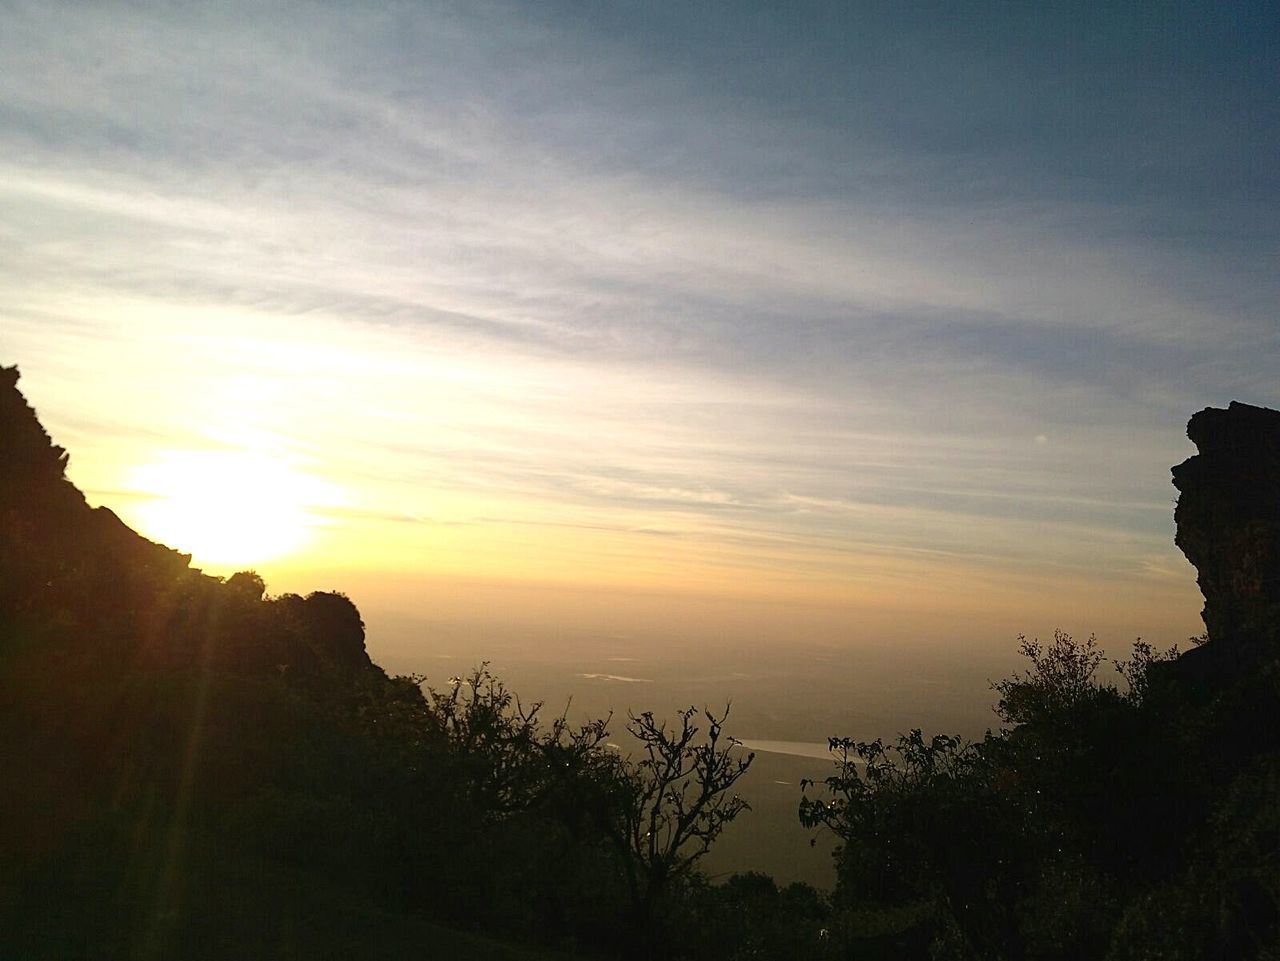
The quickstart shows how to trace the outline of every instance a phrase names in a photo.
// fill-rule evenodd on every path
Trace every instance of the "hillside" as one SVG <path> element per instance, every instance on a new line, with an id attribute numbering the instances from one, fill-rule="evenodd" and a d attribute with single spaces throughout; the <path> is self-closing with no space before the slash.
<path id="1" fill-rule="evenodd" d="M 415 685 L 392 681 L 367 658 L 360 614 L 345 596 L 326 592 L 266 598 L 261 580 L 247 573 L 222 581 L 190 567 L 190 557 L 138 536 L 106 508 L 92 508 L 65 476 L 67 454 L 50 440 L 17 388 L 18 371 L 0 368 L 0 751 L 5 768 L 0 793 L 0 956 L 30 958 L 422 957 L 537 958 L 549 956 L 453 931 L 425 917 L 433 883 L 418 876 L 448 870 L 438 860 L 402 864 L 425 847 L 401 836 L 430 834 L 425 803 L 393 830 L 392 798 L 404 805 L 411 773 L 397 769 L 405 746 L 369 734 L 377 722 L 426 707 Z M 464 925 L 476 918 L 454 911 Z"/>
<path id="2" fill-rule="evenodd" d="M 391 678 L 369 660 L 358 608 L 340 592 L 273 595 L 252 571 L 222 580 L 192 568 L 188 556 L 144 539 L 104 508 L 91 509 L 65 475 L 68 454 L 52 442 L 17 388 L 18 371 L 0 368 L 0 748 L 6 766 L 0 801 L 0 956 L 75 958 L 253 957 L 543 957 L 546 949 L 615 957 L 719 954 L 726 939 L 768 939 L 791 952 L 817 947 L 823 904 L 815 891 L 800 884 L 780 892 L 771 880 L 711 889 L 696 872 L 697 861 L 744 805 L 730 790 L 752 760 L 735 749 L 714 715 L 690 710 L 669 721 L 644 714 L 625 722 L 640 752 L 634 760 L 611 749 L 604 719 L 573 725 L 521 702 L 482 666 L 436 691 L 417 678 Z M 708 911 L 727 918 L 760 908 L 758 919 L 713 930 Z"/>
<path id="3" fill-rule="evenodd" d="M 750 873 L 713 886 L 698 874 L 699 859 L 743 806 L 731 788 L 750 763 L 710 712 L 624 721 L 639 749 L 633 759 L 610 749 L 605 719 L 574 726 L 522 703 L 483 667 L 439 691 L 387 674 L 369 660 L 359 610 L 340 592 L 272 596 L 252 571 L 221 580 L 192 568 L 188 556 L 144 539 L 104 508 L 91 508 L 65 475 L 67 455 L 44 431 L 9 369 L 0 369 L 0 759 L 0 958 L 476 957 L 1043 959 L 1280 958 L 1280 505 L 1280 413 L 1241 405 L 1196 414 L 1188 430 L 1200 453 L 1176 468 L 1178 543 L 1198 570 L 1208 631 L 1187 654 L 1162 653 L 1139 641 L 1109 681 L 1093 639 L 1021 640 L 1028 670 L 994 685 L 1003 726 L 976 743 L 914 731 L 886 743 L 833 739 L 834 773 L 797 797 L 802 822 L 839 839 L 833 896 Z"/>

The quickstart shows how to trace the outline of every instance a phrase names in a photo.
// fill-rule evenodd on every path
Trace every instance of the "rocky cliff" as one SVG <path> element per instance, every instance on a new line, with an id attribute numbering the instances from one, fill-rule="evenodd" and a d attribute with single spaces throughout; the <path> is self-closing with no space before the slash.
<path id="1" fill-rule="evenodd" d="M 287 671 L 292 676 L 344 678 L 375 670 L 365 649 L 365 629 L 355 605 L 343 595 L 327 592 L 266 598 L 260 577 L 241 573 L 224 582 L 190 567 L 191 557 L 138 535 L 106 507 L 92 508 L 65 474 L 69 455 L 52 441 L 18 388 L 19 369 L 0 367 L 0 636 L 36 629 L 92 637 L 98 645 L 111 644 L 121 657 L 181 668 L 197 664 L 238 672 Z"/>
<path id="2" fill-rule="evenodd" d="M 1181 493 L 1175 510 L 1176 542 L 1198 573 L 1198 583 L 1205 599 L 1203 617 L 1208 636 L 1204 660 L 1241 667 L 1276 652 L 1280 643 L 1280 411 L 1233 402 L 1226 409 L 1208 408 L 1192 416 L 1186 432 L 1200 452 L 1173 469 L 1173 483 Z"/>

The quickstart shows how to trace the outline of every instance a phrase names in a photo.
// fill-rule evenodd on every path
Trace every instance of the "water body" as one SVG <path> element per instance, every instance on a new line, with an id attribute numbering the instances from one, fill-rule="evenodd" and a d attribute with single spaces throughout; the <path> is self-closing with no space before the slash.
<path id="1" fill-rule="evenodd" d="M 833 759 L 826 742 L 807 742 L 757 739 L 741 740 L 741 746 L 750 751 L 817 759 L 829 761 Z"/>
<path id="2" fill-rule="evenodd" d="M 526 628 L 474 630 L 446 624 L 390 621 L 371 616 L 370 654 L 391 673 L 427 672 L 429 681 L 465 673 L 483 660 L 527 704 L 541 700 L 546 718 L 566 710 L 572 720 L 610 717 L 611 740 L 627 751 L 627 715 L 650 710 L 661 719 L 689 707 L 727 716 L 723 729 L 757 757 L 737 789 L 752 807 L 727 829 L 700 866 L 714 878 L 749 869 L 772 874 L 780 883 L 803 881 L 828 888 L 834 881 L 830 834 L 813 836 L 797 820 L 802 780 L 820 781 L 835 771 L 826 738 L 891 739 L 912 728 L 977 738 L 995 721 L 989 680 L 1008 675 L 1017 663 L 1012 651 L 1001 663 L 969 651 L 902 651 L 883 646 L 822 647 L 797 643 L 753 646 L 691 642 L 646 645 L 645 639 L 607 635 L 547 636 Z"/>

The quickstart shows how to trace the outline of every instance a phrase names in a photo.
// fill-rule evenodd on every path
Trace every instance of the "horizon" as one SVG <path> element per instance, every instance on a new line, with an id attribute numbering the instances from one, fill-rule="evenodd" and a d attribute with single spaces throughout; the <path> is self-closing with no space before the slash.
<path id="1" fill-rule="evenodd" d="M 901 650 L 903 667 L 928 652 L 1012 660 L 1016 634 L 1095 633 L 1117 653 L 1139 634 L 1162 647 L 1202 632 L 1194 571 L 1173 545 L 1171 467 L 1193 452 L 1182 431 L 1194 411 L 1236 400 L 1273 407 L 1280 360 L 1277 285 L 1275 39 L 1264 9 L 1036 12 L 744 7 L 737 15 L 670 8 L 397 5 L 358 13 L 327 4 L 145 11 L 109 3 L 88 9 L 14 3 L 0 51 L 10 82 L 0 97 L 1 346 L 87 497 L 214 575 L 257 569 L 273 592 L 341 588 L 365 611 L 372 654 L 404 665 L 441 653 L 403 625 L 418 616 L 483 646 L 518 624 L 533 654 L 559 658 L 566 640 L 629 634 L 647 655 L 678 658 L 686 648 Z"/>

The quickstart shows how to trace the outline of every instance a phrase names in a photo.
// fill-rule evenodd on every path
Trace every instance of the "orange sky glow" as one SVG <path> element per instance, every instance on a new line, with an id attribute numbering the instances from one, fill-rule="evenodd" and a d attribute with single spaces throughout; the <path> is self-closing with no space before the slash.
<path id="1" fill-rule="evenodd" d="M 235 3 L 153 10 L 105 2 L 80 10 L 20 2 L 5 22 L 0 137 L 0 362 L 20 364 L 26 391 L 90 499 L 219 576 L 254 567 L 274 590 L 346 589 L 366 613 L 375 656 L 391 618 L 431 610 L 474 629 L 480 656 L 485 625 L 527 616 L 551 639 L 559 629 L 687 637 L 858 645 L 884 642 L 1013 650 L 1015 633 L 1096 632 L 1114 649 L 1140 634 L 1161 646 L 1201 632 L 1194 572 L 1173 545 L 1171 467 L 1192 453 L 1183 426 L 1195 410 L 1236 400 L 1272 406 L 1280 354 L 1271 195 L 1259 54 L 1203 65 L 1179 45 L 1198 31 L 1153 31 L 1117 7 L 1112 32 L 1044 10 L 1007 10 L 980 31 L 894 6 L 724 17 L 697 6 L 566 15 L 559 5 L 312 5 L 303 16 Z"/>

